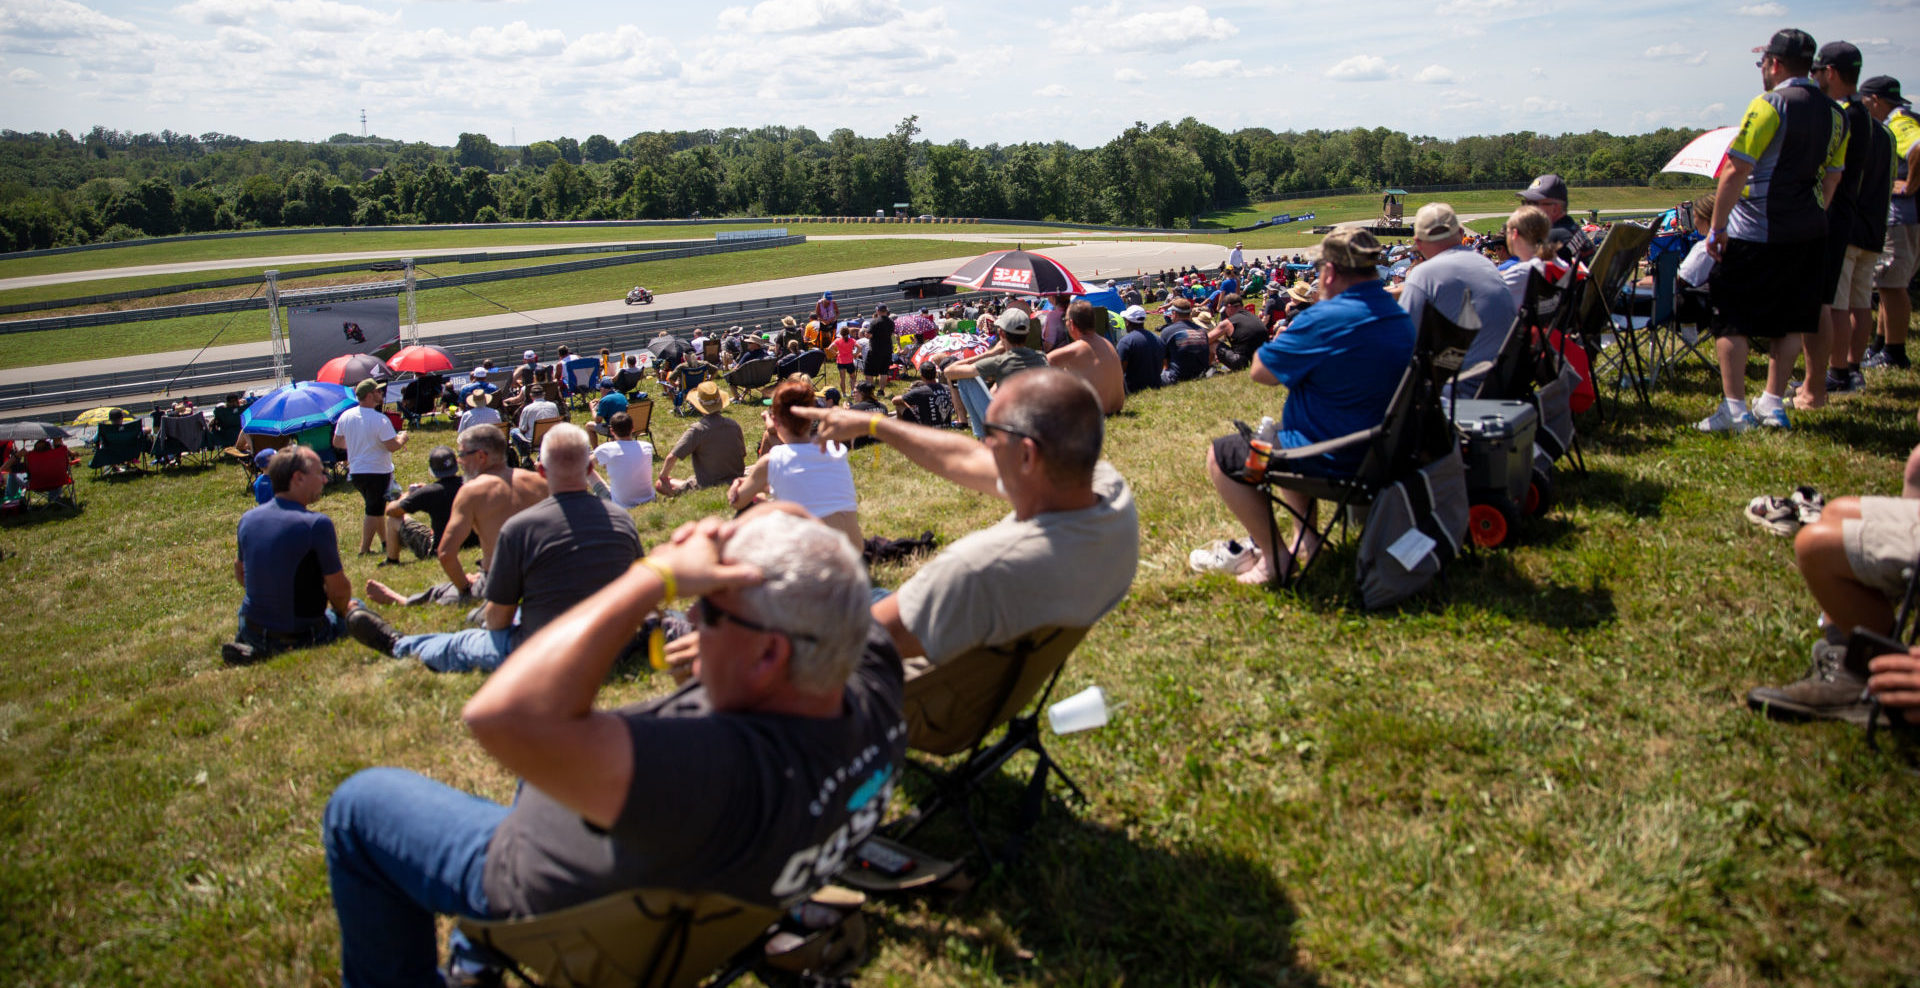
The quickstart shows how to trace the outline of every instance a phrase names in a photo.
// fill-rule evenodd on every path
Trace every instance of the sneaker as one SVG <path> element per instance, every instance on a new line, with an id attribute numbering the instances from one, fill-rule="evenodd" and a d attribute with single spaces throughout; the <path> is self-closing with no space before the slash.
<path id="1" fill-rule="evenodd" d="M 1189 558 L 1190 568 L 1199 573 L 1221 573 L 1236 575 L 1250 568 L 1259 557 L 1256 549 L 1251 543 L 1242 543 L 1237 540 L 1217 540 L 1209 545 L 1191 552 Z"/>
<path id="2" fill-rule="evenodd" d="M 1795 721 L 1810 720 L 1835 720 L 1865 726 L 1871 715 L 1871 701 L 1863 699 L 1865 680 L 1844 669 L 1845 646 L 1832 644 L 1822 639 L 1813 644 L 1813 663 L 1807 674 L 1798 681 L 1779 687 L 1757 687 L 1747 694 L 1748 707 L 1777 720 Z"/>
<path id="3" fill-rule="evenodd" d="M 348 633 L 356 640 L 380 653 L 391 657 L 395 655 L 394 649 L 400 636 L 392 626 L 377 614 L 365 608 L 354 608 L 348 615 L 346 621 Z"/>
<path id="4" fill-rule="evenodd" d="M 1792 428 L 1784 407 L 1778 407 L 1762 412 L 1749 412 L 1749 418 L 1756 418 L 1759 425 L 1766 428 L 1786 430 Z"/>
<path id="5" fill-rule="evenodd" d="M 388 557 L 383 559 L 377 564 L 376 568 L 382 568 L 392 566 L 398 566 L 403 565 L 402 559 Z"/>
<path id="6" fill-rule="evenodd" d="M 1830 370 L 1825 376 L 1826 390 L 1829 395 L 1848 393 L 1852 391 L 1853 387 L 1851 378 L 1843 374 L 1836 374 Z"/>
<path id="7" fill-rule="evenodd" d="M 1866 391 L 1867 387 L 1863 373 L 1857 369 L 1849 369 L 1848 374 L 1848 383 L 1846 391 L 1856 393 Z"/>
<path id="8" fill-rule="evenodd" d="M 1743 516 L 1749 521 L 1774 534 L 1786 537 L 1792 537 L 1802 524 L 1797 507 L 1788 499 L 1769 495 L 1754 497 L 1743 512 Z"/>
<path id="9" fill-rule="evenodd" d="M 240 666 L 252 664 L 259 659 L 251 645 L 234 641 L 221 644 L 221 656 L 224 663 L 231 666 Z"/>
<path id="10" fill-rule="evenodd" d="M 1909 359 L 1905 356 L 1882 350 L 1863 361 L 1862 367 L 1876 368 L 1908 369 L 1911 365 Z"/>
<path id="11" fill-rule="evenodd" d="M 1732 417 L 1723 403 L 1716 407 L 1713 413 L 1695 425 L 1696 429 L 1703 432 L 1716 432 L 1741 433 L 1755 427 L 1759 424 L 1751 411 L 1744 413 L 1738 418 Z"/>
<path id="12" fill-rule="evenodd" d="M 1806 485 L 1796 487 L 1787 499 L 1796 511 L 1800 524 L 1807 525 L 1817 522 L 1823 513 L 1824 505 L 1824 497 L 1816 489 Z"/>

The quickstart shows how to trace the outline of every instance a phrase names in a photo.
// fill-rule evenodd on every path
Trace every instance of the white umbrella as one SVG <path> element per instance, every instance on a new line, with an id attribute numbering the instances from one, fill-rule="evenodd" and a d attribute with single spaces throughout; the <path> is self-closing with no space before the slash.
<path id="1" fill-rule="evenodd" d="M 1729 126 L 1711 130 L 1697 137 L 1678 152 L 1660 171 L 1666 172 L 1689 173 L 1716 179 L 1722 161 L 1725 159 L 1728 146 L 1739 128 Z"/>

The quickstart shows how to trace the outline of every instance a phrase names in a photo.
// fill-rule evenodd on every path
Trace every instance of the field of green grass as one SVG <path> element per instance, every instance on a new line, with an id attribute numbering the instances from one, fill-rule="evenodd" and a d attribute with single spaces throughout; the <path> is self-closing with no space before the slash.
<path id="1" fill-rule="evenodd" d="M 1319 242 L 1310 230 L 1314 225 L 1375 218 L 1381 212 L 1379 195 L 1350 195 L 1272 202 L 1201 216 L 1202 228 L 1193 235 L 1202 241 L 1227 244 L 1242 240 L 1248 249 L 1304 247 Z M 1586 209 L 1614 210 L 1667 208 L 1688 197 L 1689 192 L 1673 189 L 1604 187 L 1570 189 L 1574 212 L 1583 216 Z M 1448 193 L 1423 193 L 1404 197 L 1404 211 L 1408 224 L 1420 206 L 1437 200 L 1452 205 L 1458 214 L 1491 213 L 1509 214 L 1518 202 L 1513 192 L 1505 190 L 1484 190 Z M 1243 226 L 1280 213 L 1317 215 L 1312 221 L 1237 235 L 1208 232 L 1207 227 L 1222 230 Z"/>
<path id="2" fill-rule="evenodd" d="M 1807 483 L 1831 494 L 1898 492 L 1901 460 L 1916 440 L 1920 376 L 1896 371 L 1871 378 L 1872 392 L 1796 418 L 1793 432 L 1714 438 L 1688 428 L 1718 395 L 1699 367 L 1584 436 L 1590 472 L 1561 478 L 1555 510 L 1520 524 L 1518 545 L 1461 559 L 1436 589 L 1399 608 L 1369 614 L 1353 604 L 1351 543 L 1335 548 L 1298 593 L 1278 594 L 1188 572 L 1186 552 L 1236 529 L 1202 475 L 1202 445 L 1229 423 L 1278 409 L 1282 396 L 1235 374 L 1134 397 L 1110 426 L 1106 452 L 1135 488 L 1143 555 L 1131 595 L 1093 630 L 1066 668 L 1062 696 L 1097 683 L 1120 708 L 1107 728 L 1047 741 L 1091 801 L 1050 800 L 1019 869 L 992 874 L 961 899 L 884 901 L 873 908 L 875 956 L 860 981 L 877 985 L 1469 985 L 1882 986 L 1914 983 L 1913 931 L 1920 926 L 1920 816 L 1909 752 L 1870 746 L 1853 727 L 1773 724 L 1744 708 L 1745 690 L 1803 672 L 1818 613 L 1792 568 L 1791 546 L 1738 517 L 1749 497 Z M 252 503 L 234 466 L 79 484 L 84 509 L 0 524 L 7 647 L 0 668 L 0 966 L 22 985 L 324 985 L 337 979 L 337 937 L 319 840 L 320 812 L 332 787 L 365 765 L 399 765 L 504 801 L 514 783 L 467 738 L 457 716 L 480 677 L 436 675 L 345 642 L 231 670 L 217 658 L 241 595 L 231 576 L 234 521 Z M 993 521 L 1005 506 L 934 481 L 889 449 L 853 457 L 865 531 L 895 537 L 932 530 L 944 544 Z M 633 511 L 648 544 L 723 504 L 711 491 Z M 606 686 L 607 703 L 664 691 L 660 677 L 629 669 Z M 431 425 L 399 457 L 402 480 L 424 477 L 424 455 L 451 432 Z M 358 500 L 342 485 L 322 500 L 350 551 Z M 451 610 L 387 611 L 404 632 L 455 628 Z M 429 561 L 376 573 L 408 592 L 436 579 Z M 354 584 L 376 575 L 372 558 L 345 557 Z M 683 421 L 661 415 L 655 438 L 669 445 Z M 878 583 L 897 587 L 912 564 L 877 571 Z M 1019 789 L 1010 772 L 991 795 L 1010 804 Z M 729 410 L 758 439 L 756 409 Z"/>
<path id="3" fill-rule="evenodd" d="M 640 283 L 662 293 L 932 259 L 969 256 L 1007 245 L 955 241 L 889 239 L 817 242 L 750 252 L 676 259 L 469 286 L 417 290 L 419 320 L 426 322 L 493 314 L 620 299 L 633 284 Z M 217 334 L 219 345 L 265 341 L 269 336 L 265 310 L 260 311 L 121 324 L 74 330 L 51 330 L 0 335 L 0 369 L 196 348 Z M 480 265 L 434 265 L 423 269 L 423 275 L 458 273 L 523 262 L 492 262 Z M 231 294 L 244 298 L 250 290 L 240 288 Z M 375 280 L 391 280 L 392 274 L 381 274 Z"/>

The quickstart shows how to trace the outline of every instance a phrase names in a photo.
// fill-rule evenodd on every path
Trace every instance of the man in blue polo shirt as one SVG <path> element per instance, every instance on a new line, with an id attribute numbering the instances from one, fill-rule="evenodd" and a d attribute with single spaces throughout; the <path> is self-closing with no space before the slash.
<path id="1" fill-rule="evenodd" d="M 1256 353 L 1251 375 L 1255 383 L 1288 388 L 1275 448 L 1298 448 L 1375 426 L 1381 421 L 1412 356 L 1416 333 L 1411 319 L 1380 282 L 1377 267 L 1385 252 L 1371 233 L 1357 228 L 1340 228 L 1323 238 L 1319 263 L 1320 300 Z M 1190 561 L 1197 570 L 1232 572 L 1248 584 L 1268 581 L 1276 564 L 1286 571 L 1298 555 L 1309 557 L 1320 548 L 1311 533 L 1316 506 L 1311 498 L 1288 490 L 1281 493 L 1286 505 L 1308 524 L 1297 527 L 1284 562 L 1276 562 L 1267 498 L 1242 474 L 1249 450 L 1249 436 L 1234 433 L 1216 439 L 1208 451 L 1207 472 L 1217 491 L 1247 531 L 1247 543 L 1229 542 L 1211 552 L 1196 553 Z M 1335 476 L 1354 473 L 1366 451 L 1362 444 L 1290 465 L 1294 471 Z"/>
<path id="2" fill-rule="evenodd" d="M 275 453 L 264 468 L 274 493 L 273 499 L 246 512 L 238 524 L 234 577 L 244 588 L 236 640 L 222 645 L 222 660 L 235 665 L 256 661 L 286 649 L 323 644 L 342 635 L 345 616 L 353 606 L 339 554 L 335 527 L 327 515 L 307 510 L 321 496 L 328 476 L 315 451 L 298 445 Z"/>

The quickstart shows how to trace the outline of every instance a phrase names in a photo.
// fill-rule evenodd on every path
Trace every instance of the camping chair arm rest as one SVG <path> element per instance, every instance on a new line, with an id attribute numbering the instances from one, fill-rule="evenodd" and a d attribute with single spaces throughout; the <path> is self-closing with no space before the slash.
<path id="1" fill-rule="evenodd" d="M 1377 425 L 1367 429 L 1305 446 L 1273 450 L 1269 459 L 1270 467 L 1284 463 L 1313 458 L 1375 440 L 1382 434 L 1385 425 Z"/>

